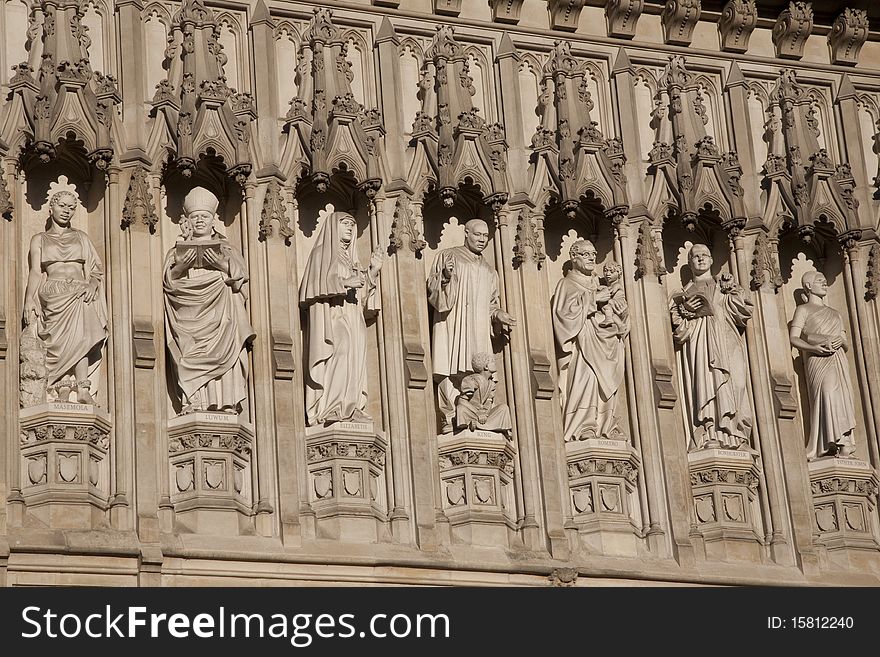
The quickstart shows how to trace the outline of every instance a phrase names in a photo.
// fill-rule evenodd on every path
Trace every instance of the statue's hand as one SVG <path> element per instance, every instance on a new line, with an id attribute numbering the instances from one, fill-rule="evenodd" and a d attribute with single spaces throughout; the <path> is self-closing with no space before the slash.
<path id="1" fill-rule="evenodd" d="M 448 282 L 451 278 L 454 273 L 455 263 L 454 258 L 448 254 L 443 255 L 443 266 L 441 271 L 444 282 Z"/>
<path id="2" fill-rule="evenodd" d="M 603 287 L 596 292 L 595 297 L 595 301 L 598 303 L 605 303 L 611 300 L 612 297 L 610 289 L 606 287 Z"/>
<path id="3" fill-rule="evenodd" d="M 514 317 L 503 311 L 499 310 L 496 314 L 495 317 L 499 323 L 500 323 L 505 327 L 511 328 L 516 326 L 517 321 Z"/>
<path id="4" fill-rule="evenodd" d="M 380 271 L 385 259 L 385 254 L 381 247 L 377 247 L 371 254 L 370 263 L 369 267 L 371 275 L 375 276 Z"/>
<path id="5" fill-rule="evenodd" d="M 356 289 L 362 288 L 365 284 L 365 277 L 363 273 L 356 270 L 351 276 L 342 280 L 342 284 L 345 288 Z"/>
<path id="6" fill-rule="evenodd" d="M 92 303 L 97 298 L 100 287 L 100 282 L 95 279 L 91 279 L 89 283 L 85 287 L 80 294 L 87 304 Z"/>
<path id="7" fill-rule="evenodd" d="M 187 249 L 182 257 L 177 254 L 175 256 L 175 263 L 172 268 L 172 273 L 175 278 L 181 277 L 192 267 L 196 260 L 197 255 L 195 249 Z"/>
<path id="8" fill-rule="evenodd" d="M 205 261 L 210 267 L 228 276 L 230 272 L 230 261 L 228 255 L 227 255 L 221 251 L 219 253 L 208 249 L 205 253 Z"/>
<path id="9" fill-rule="evenodd" d="M 831 350 L 836 351 L 841 348 L 843 344 L 843 340 L 840 336 L 829 341 L 829 346 Z"/>
<path id="10" fill-rule="evenodd" d="M 38 318 L 38 311 L 35 303 L 33 299 L 29 299 L 25 304 L 23 312 L 23 322 L 25 327 L 29 326 Z"/>

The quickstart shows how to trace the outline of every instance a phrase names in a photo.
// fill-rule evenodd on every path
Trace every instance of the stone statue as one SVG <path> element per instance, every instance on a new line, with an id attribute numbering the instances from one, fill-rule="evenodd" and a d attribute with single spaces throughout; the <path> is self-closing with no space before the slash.
<path id="1" fill-rule="evenodd" d="M 853 453 L 855 446 L 853 432 L 856 424 L 852 389 L 847 360 L 844 353 L 849 349 L 841 313 L 826 305 L 827 281 L 821 272 L 811 271 L 803 275 L 802 286 L 809 294 L 809 300 L 797 308 L 790 326 L 790 343 L 802 352 L 810 406 L 810 432 L 807 444 L 808 460 L 829 456 L 849 457 Z"/>
<path id="2" fill-rule="evenodd" d="M 624 378 L 624 339 L 629 332 L 628 309 L 619 281 L 621 268 L 614 262 L 604 268 L 604 283 L 596 271 L 596 248 L 588 240 L 577 240 L 570 249 L 571 268 L 557 285 L 552 302 L 554 330 L 558 344 L 564 355 L 560 360 L 560 370 L 567 369 L 568 375 L 565 400 L 563 437 L 565 441 L 599 438 L 618 440 L 625 439 L 615 414 L 617 395 Z"/>
<path id="3" fill-rule="evenodd" d="M 306 408 L 308 425 L 313 426 L 340 421 L 367 422 L 372 420 L 366 412 L 367 396 L 367 333 L 365 313 L 377 312 L 378 306 L 376 283 L 385 256 L 378 248 L 372 253 L 368 268 L 362 267 L 358 259 L 356 245 L 357 228 L 355 219 L 348 213 L 335 212 L 328 215 L 320 227 L 315 244 L 309 256 L 299 291 L 301 306 L 308 309 L 308 366 L 306 384 Z"/>
<path id="4" fill-rule="evenodd" d="M 181 397 L 181 414 L 199 411 L 240 413 L 247 394 L 248 361 L 247 346 L 255 336 L 247 311 L 248 278 L 243 257 L 214 227 L 219 201 L 213 193 L 203 187 L 196 187 L 188 193 L 183 202 L 184 215 L 181 219 L 181 238 L 167 253 L 164 264 L 164 288 L 166 324 L 168 345 Z"/>
<path id="5" fill-rule="evenodd" d="M 711 273 L 713 259 L 708 245 L 696 244 L 690 249 L 688 260 L 694 281 L 669 301 L 675 341 L 681 348 L 682 370 L 686 412 L 694 427 L 688 445 L 689 451 L 710 448 L 750 450 L 752 415 L 747 387 L 748 381 L 746 367 L 747 359 L 742 331 L 752 314 L 752 304 L 744 290 L 735 284 L 730 274 L 723 274 L 716 280 Z"/>
<path id="6" fill-rule="evenodd" d="M 23 320 L 29 350 L 42 349 L 45 355 L 31 354 L 28 358 L 34 365 L 22 373 L 27 377 L 45 372 L 45 383 L 57 402 L 69 402 L 71 393 L 76 392 L 75 402 L 94 405 L 90 379 L 100 364 L 103 346 L 108 336 L 107 310 L 103 287 L 103 265 L 87 234 L 72 227 L 71 222 L 79 203 L 75 192 L 63 190 L 53 193 L 49 201 L 51 224 L 47 230 L 32 236 L 29 252 L 29 272 L 25 294 Z M 36 399 L 23 396 L 22 403 L 33 403 Z"/>
<path id="7" fill-rule="evenodd" d="M 473 356 L 471 367 L 474 373 L 466 375 L 461 381 L 460 394 L 456 401 L 456 409 L 454 423 L 454 430 L 481 430 L 502 433 L 509 438 L 512 428 L 510 412 L 506 404 L 495 404 L 495 398 L 497 383 L 495 376 L 497 370 L 494 357 L 491 353 L 481 352 Z"/>
<path id="8" fill-rule="evenodd" d="M 474 356 L 479 353 L 492 353 L 491 341 L 492 323 L 506 331 L 515 325 L 516 320 L 500 308 L 497 273 L 481 255 L 488 243 L 489 233 L 486 221 L 473 219 L 465 224 L 465 245 L 442 250 L 437 255 L 427 282 L 428 299 L 433 309 L 433 359 L 435 376 L 439 379 L 438 391 L 439 407 L 442 417 L 442 434 L 451 431 L 455 408 L 454 403 L 458 393 L 456 386 L 463 376 L 473 372 L 472 365 Z"/>

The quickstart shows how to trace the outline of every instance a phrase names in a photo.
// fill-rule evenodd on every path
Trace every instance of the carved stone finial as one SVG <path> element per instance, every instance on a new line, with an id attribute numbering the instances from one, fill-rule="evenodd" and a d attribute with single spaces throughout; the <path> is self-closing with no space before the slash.
<path id="1" fill-rule="evenodd" d="M 577 30 L 580 14 L 587 0 L 548 0 L 548 6 L 550 14 L 550 23 L 551 29 L 555 29 L 573 32 Z"/>
<path id="2" fill-rule="evenodd" d="M 772 31 L 772 40 L 775 46 L 777 57 L 789 59 L 802 59 L 804 46 L 813 26 L 813 12 L 811 3 L 800 1 L 789 2 L 789 7 L 781 12 Z"/>
<path id="3" fill-rule="evenodd" d="M 667 0 L 661 15 L 664 34 L 664 43 L 674 45 L 690 45 L 694 28 L 699 19 L 701 13 L 700 0 Z"/>
<path id="4" fill-rule="evenodd" d="M 643 218 L 642 222 L 640 223 L 635 255 L 636 265 L 636 272 L 638 277 L 653 276 L 658 276 L 662 274 L 662 266 L 660 256 L 655 243 L 651 224 L 647 218 Z"/>
<path id="5" fill-rule="evenodd" d="M 644 0 L 606 0 L 605 9 L 608 36 L 629 39 L 634 37 L 638 20 L 644 8 Z"/>
<path id="6" fill-rule="evenodd" d="M 518 216 L 513 251 L 514 255 L 513 260 L 516 267 L 520 266 L 531 258 L 540 269 L 546 259 L 543 244 L 542 231 L 537 228 L 529 210 L 521 210 Z"/>
<path id="7" fill-rule="evenodd" d="M 869 254 L 867 268 L 866 285 L 865 300 L 872 300 L 876 298 L 880 292 L 880 246 L 876 243 L 871 246 Z"/>
<path id="8" fill-rule="evenodd" d="M 831 53 L 831 60 L 833 64 L 856 65 L 858 61 L 859 53 L 868 36 L 869 24 L 867 11 L 862 9 L 845 8 L 842 13 L 837 16 L 832 25 L 831 31 L 828 36 L 828 41 Z"/>
<path id="9" fill-rule="evenodd" d="M 122 212 L 121 228 L 126 229 L 137 223 L 143 223 L 153 233 L 158 222 L 158 217 L 155 210 L 148 180 L 148 173 L 145 167 L 139 165 L 132 173 Z"/>
<path id="10" fill-rule="evenodd" d="M 287 215 L 283 188 L 277 180 L 273 179 L 268 183 L 263 203 L 258 230 L 259 238 L 264 241 L 273 233 L 272 221 L 277 221 L 279 226 L 278 233 L 286 242 L 295 235 Z"/>
<path id="11" fill-rule="evenodd" d="M 395 209 L 390 242 L 392 250 L 396 252 L 405 246 L 415 253 L 421 252 L 427 245 L 421 234 L 415 214 L 411 206 L 409 196 L 401 195 L 398 199 Z"/>
<path id="12" fill-rule="evenodd" d="M 721 42 L 721 49 L 728 52 L 745 53 L 748 47 L 749 38 L 757 23 L 757 12 L 755 0 L 729 0 L 724 7 L 718 26 Z"/>
<path id="13" fill-rule="evenodd" d="M 757 238 L 752 260 L 751 283 L 752 289 L 757 290 L 765 286 L 771 286 L 775 290 L 779 289 L 783 282 L 772 243 L 765 233 L 761 232 Z"/>

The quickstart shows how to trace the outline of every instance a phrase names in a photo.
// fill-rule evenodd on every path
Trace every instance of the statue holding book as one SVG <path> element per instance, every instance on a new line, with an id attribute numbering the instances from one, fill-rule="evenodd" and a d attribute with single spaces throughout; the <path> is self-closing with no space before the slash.
<path id="1" fill-rule="evenodd" d="M 164 269 L 165 310 L 168 346 L 180 396 L 181 414 L 197 411 L 240 413 L 247 394 L 248 361 L 247 344 L 256 336 L 250 323 L 247 310 L 248 277 L 243 256 L 214 228 L 219 202 L 216 196 L 207 189 L 196 187 L 183 200 L 184 215 L 181 219 L 181 238 L 166 255 Z"/>
<path id="2" fill-rule="evenodd" d="M 797 307 L 790 325 L 790 343 L 802 352 L 810 406 L 810 431 L 807 441 L 808 460 L 829 456 L 848 457 L 853 454 L 855 447 L 853 432 L 856 426 L 852 386 L 845 352 L 849 349 L 842 316 L 838 311 L 826 305 L 827 281 L 822 272 L 813 271 L 803 274 L 802 287 L 809 295 L 808 302 Z"/>
<path id="3" fill-rule="evenodd" d="M 689 451 L 710 448 L 751 450 L 752 413 L 748 393 L 747 359 L 743 331 L 752 314 L 752 304 L 744 290 L 736 284 L 730 274 L 723 274 L 716 279 L 711 272 L 713 261 L 709 246 L 697 243 L 690 250 L 687 260 L 694 279 L 682 291 L 671 298 L 670 307 L 675 342 L 680 348 L 685 408 L 692 425 L 688 447 Z"/>

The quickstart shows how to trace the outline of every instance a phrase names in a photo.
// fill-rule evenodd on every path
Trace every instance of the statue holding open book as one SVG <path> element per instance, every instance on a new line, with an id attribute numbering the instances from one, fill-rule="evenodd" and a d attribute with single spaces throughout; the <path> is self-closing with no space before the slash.
<path id="1" fill-rule="evenodd" d="M 747 358 L 743 331 L 752 314 L 752 304 L 744 290 L 727 273 L 714 278 L 711 272 L 713 260 L 709 246 L 697 244 L 690 249 L 688 263 L 693 279 L 682 291 L 671 298 L 670 307 L 675 342 L 680 348 L 685 407 L 692 426 L 688 446 L 689 451 L 710 448 L 751 450 L 750 437 L 753 422 L 748 390 Z"/>
<path id="2" fill-rule="evenodd" d="M 247 394 L 248 361 L 247 346 L 255 335 L 247 313 L 248 276 L 243 256 L 215 227 L 219 202 L 213 192 L 197 186 L 183 200 L 184 215 L 181 219 L 181 237 L 165 257 L 164 274 L 165 309 L 168 346 L 180 396 L 180 414 L 198 411 L 240 413 Z"/>

